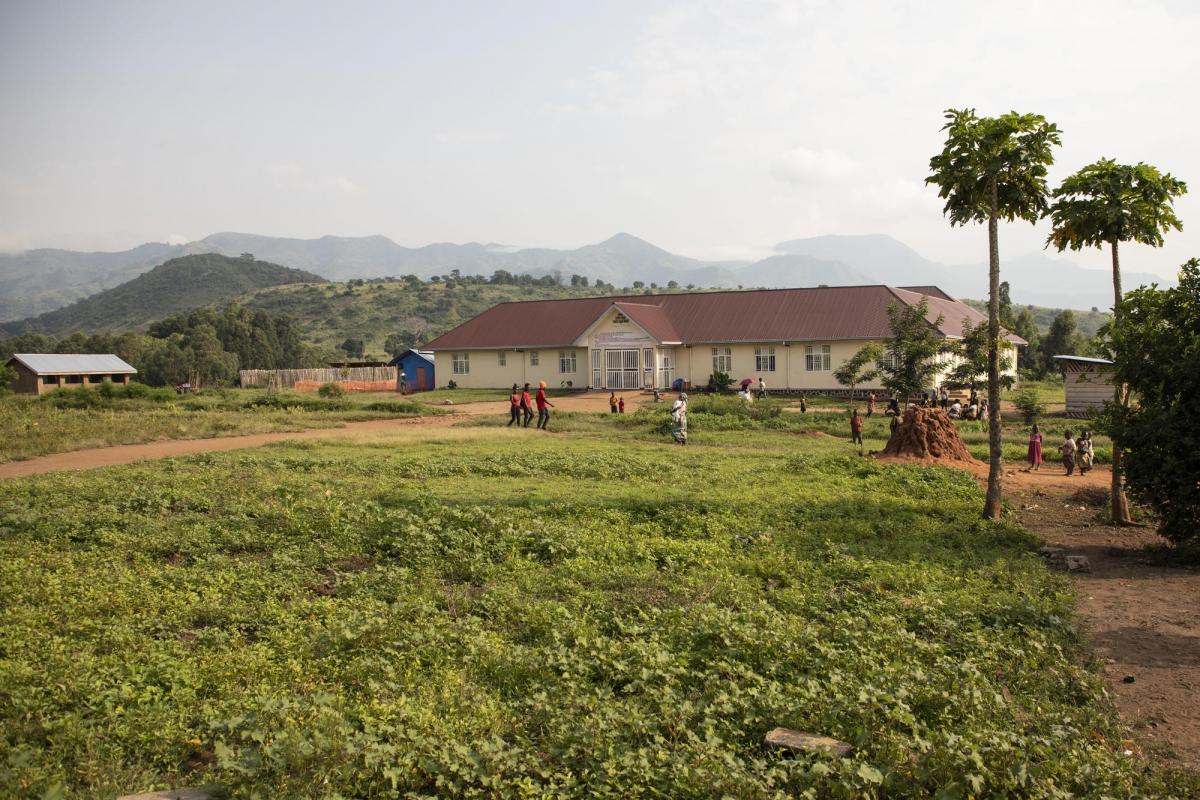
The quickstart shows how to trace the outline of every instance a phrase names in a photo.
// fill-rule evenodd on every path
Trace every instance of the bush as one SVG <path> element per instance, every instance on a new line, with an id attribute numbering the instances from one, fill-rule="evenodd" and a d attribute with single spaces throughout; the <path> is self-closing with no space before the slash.
<path id="1" fill-rule="evenodd" d="M 1118 316 L 1109 329 L 1111 346 L 1116 355 L 1116 379 L 1130 388 L 1137 401 L 1126 406 L 1107 405 L 1107 428 L 1116 441 L 1126 448 L 1124 467 L 1128 490 L 1134 498 L 1152 507 L 1159 517 L 1159 533 L 1177 545 L 1200 544 L 1200 456 L 1200 435 L 1189 421 L 1195 419 L 1200 403 L 1200 294 L 1200 260 L 1193 259 L 1181 267 L 1178 287 L 1170 289 L 1141 288 L 1127 294 L 1120 304 Z"/>
<path id="2" fill-rule="evenodd" d="M 719 371 L 714 371 L 710 376 L 707 387 L 710 392 L 719 392 L 726 391 L 733 382 L 733 378 L 730 374 Z"/>
<path id="3" fill-rule="evenodd" d="M 1013 404 L 1023 413 L 1025 424 L 1032 424 L 1046 411 L 1046 405 L 1042 403 L 1038 392 L 1034 387 L 1024 386 L 1013 395 Z"/>
<path id="4" fill-rule="evenodd" d="M 345 389 L 339 384 L 335 382 L 327 382 L 320 385 L 318 389 L 319 396 L 323 398 L 339 398 L 345 395 Z"/>
<path id="5" fill-rule="evenodd" d="M 456 381 L 452 380 L 449 380 L 446 387 L 448 389 L 456 389 L 457 385 Z"/>
<path id="6" fill-rule="evenodd" d="M 17 380 L 18 375 L 16 370 L 4 364 L 0 364 L 0 396 L 8 395 L 12 390 L 11 385 Z"/>

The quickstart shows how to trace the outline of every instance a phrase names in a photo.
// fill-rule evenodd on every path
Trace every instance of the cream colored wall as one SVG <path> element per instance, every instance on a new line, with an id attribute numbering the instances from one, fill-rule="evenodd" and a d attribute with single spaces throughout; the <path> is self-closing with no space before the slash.
<path id="1" fill-rule="evenodd" d="M 791 342 L 787 347 L 780 343 L 768 344 L 695 345 L 689 348 L 677 348 L 677 374 L 695 386 L 706 385 L 712 372 L 712 347 L 730 347 L 732 358 L 730 374 L 736 382 L 748 377 L 756 380 L 761 376 L 769 389 L 822 390 L 844 388 L 833 378 L 833 372 L 856 353 L 865 343 L 864 341 Z M 830 371 L 806 371 L 805 347 L 810 344 L 817 346 L 830 344 Z M 775 347 L 776 367 L 774 372 L 756 370 L 755 347 Z M 881 384 L 876 383 L 862 388 L 881 388 Z"/>
<path id="2" fill-rule="evenodd" d="M 576 355 L 576 370 L 572 373 L 560 373 L 559 368 L 559 348 L 519 352 L 512 350 L 506 351 L 506 364 L 500 367 L 496 350 L 469 350 L 469 373 L 456 375 L 453 371 L 453 353 L 449 351 L 439 351 L 434 354 L 438 389 L 445 386 L 453 379 L 457 386 L 465 388 L 494 388 L 509 389 L 513 383 L 522 384 L 528 382 L 535 386 L 539 380 L 545 380 L 549 388 L 558 388 L 566 380 L 572 381 L 574 387 L 587 387 L 587 350 L 582 348 L 562 348 L 563 351 L 574 351 Z M 530 352 L 538 352 L 539 362 L 536 366 L 530 364 Z"/>

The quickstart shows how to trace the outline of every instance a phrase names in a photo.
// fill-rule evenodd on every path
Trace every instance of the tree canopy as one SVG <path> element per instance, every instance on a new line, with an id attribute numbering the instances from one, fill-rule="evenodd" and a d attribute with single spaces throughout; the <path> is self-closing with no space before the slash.
<path id="1" fill-rule="evenodd" d="M 1062 143 L 1059 129 L 1040 115 L 1011 112 L 997 117 L 978 117 L 974 109 L 949 109 L 945 115 L 947 121 L 943 128 L 947 135 L 944 150 L 930 159 L 931 174 L 925 182 L 939 186 L 939 197 L 945 200 L 944 212 L 954 226 L 987 221 L 993 213 L 993 195 L 996 201 L 994 211 L 1000 219 L 1036 222 L 1048 209 L 1047 168 L 1053 163 L 1052 148 Z"/>
<path id="2" fill-rule="evenodd" d="M 1174 212 L 1173 200 L 1187 192 L 1187 184 L 1149 164 L 1124 165 L 1103 157 L 1068 177 L 1055 192 L 1050 214 L 1054 226 L 1046 242 L 1060 250 L 1079 250 L 1085 247 L 1100 247 L 1117 242 L 1135 242 L 1157 247 L 1163 245 L 1163 234 L 1171 230 L 1182 230 L 1182 224 Z"/>

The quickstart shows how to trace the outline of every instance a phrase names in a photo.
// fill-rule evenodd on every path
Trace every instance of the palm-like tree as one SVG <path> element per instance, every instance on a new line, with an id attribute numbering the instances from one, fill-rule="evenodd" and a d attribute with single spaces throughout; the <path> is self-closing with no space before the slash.
<path id="1" fill-rule="evenodd" d="M 972 108 L 946 111 L 946 141 L 943 151 L 930 160 L 931 175 L 925 181 L 939 186 L 939 196 L 945 200 L 944 211 L 952 225 L 987 222 L 989 241 L 988 376 L 990 462 L 985 517 L 995 519 L 1001 514 L 1000 323 L 999 318 L 1000 297 L 998 227 L 999 220 L 1035 222 L 1048 211 L 1046 173 L 1053 160 L 1052 148 L 1061 143 L 1059 129 L 1040 115 L 1011 112 L 998 117 L 978 117 Z"/>
<path id="2" fill-rule="evenodd" d="M 1104 157 L 1068 177 L 1056 191 L 1050 213 L 1053 226 L 1047 242 L 1059 250 L 1109 246 L 1111 251 L 1114 295 L 1114 316 L 1119 312 L 1119 302 L 1123 295 L 1120 270 L 1119 243 L 1131 241 L 1156 247 L 1163 245 L 1163 234 L 1171 230 L 1182 230 L 1182 224 L 1174 212 L 1173 200 L 1188 191 L 1185 183 L 1147 164 L 1125 165 Z M 1118 441 L 1113 442 L 1111 496 L 1111 517 L 1114 524 L 1129 524 L 1131 520 L 1122 482 L 1123 450 Z M 1128 401 L 1128 394 L 1119 383 L 1115 388 L 1115 402 L 1122 405 Z"/>

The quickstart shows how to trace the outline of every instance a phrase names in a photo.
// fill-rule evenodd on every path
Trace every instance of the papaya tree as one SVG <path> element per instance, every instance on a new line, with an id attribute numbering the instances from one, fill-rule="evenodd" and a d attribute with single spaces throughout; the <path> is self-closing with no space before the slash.
<path id="1" fill-rule="evenodd" d="M 1054 193 L 1054 201 L 1050 210 L 1052 230 L 1046 242 L 1061 251 L 1066 249 L 1079 250 L 1085 247 L 1109 247 L 1111 254 L 1114 296 L 1114 316 L 1120 314 L 1122 295 L 1119 247 L 1121 242 L 1134 242 L 1156 247 L 1163 246 L 1163 233 L 1182 230 L 1182 224 L 1174 212 L 1173 200 L 1187 192 L 1186 183 L 1148 164 L 1124 165 L 1104 157 L 1068 177 Z M 1114 438 L 1113 447 L 1110 504 L 1113 524 L 1128 525 L 1131 520 L 1122 482 L 1123 448 L 1119 440 Z M 1115 382 L 1114 403 L 1122 406 L 1128 403 L 1128 394 L 1121 382 Z"/>
<path id="2" fill-rule="evenodd" d="M 948 109 L 946 115 L 944 149 L 930 160 L 931 175 L 925 181 L 938 187 L 939 197 L 945 200 L 944 211 L 952 226 L 986 222 L 988 227 L 989 259 L 988 345 L 989 475 L 984 516 L 993 520 L 1000 516 L 1002 497 L 1000 391 L 1000 268 L 998 234 L 998 222 L 1021 220 L 1034 223 L 1048 211 L 1047 169 L 1053 162 L 1053 148 L 1061 143 L 1059 128 L 1040 115 L 1011 112 L 997 117 L 979 117 L 973 109 Z"/>

